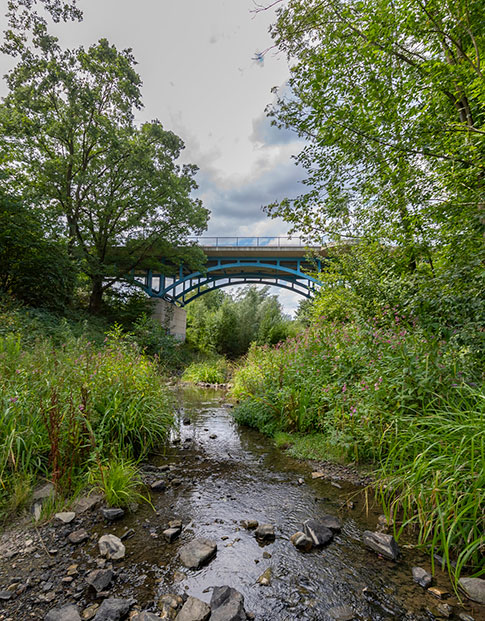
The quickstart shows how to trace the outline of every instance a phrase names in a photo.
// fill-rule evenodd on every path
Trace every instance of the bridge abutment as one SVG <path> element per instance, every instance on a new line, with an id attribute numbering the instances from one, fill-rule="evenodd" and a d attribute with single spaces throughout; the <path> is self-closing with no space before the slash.
<path id="1" fill-rule="evenodd" d="M 161 323 L 175 339 L 181 342 L 185 342 L 186 336 L 186 310 L 160 298 L 153 298 L 153 317 Z"/>

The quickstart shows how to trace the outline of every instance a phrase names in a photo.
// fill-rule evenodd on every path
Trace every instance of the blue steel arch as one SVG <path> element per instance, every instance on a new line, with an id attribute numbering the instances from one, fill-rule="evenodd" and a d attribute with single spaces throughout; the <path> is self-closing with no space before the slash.
<path id="1" fill-rule="evenodd" d="M 322 283 L 302 270 L 302 266 L 308 262 L 303 258 L 295 258 L 287 259 L 279 257 L 270 257 L 246 259 L 242 258 L 214 258 L 208 257 L 208 261 L 216 264 L 210 265 L 204 273 L 199 271 L 186 274 L 181 266 L 177 277 L 167 279 L 165 276 L 148 271 L 140 284 L 148 295 L 164 299 L 180 306 L 185 305 L 202 295 L 207 291 L 238 284 L 266 284 L 290 290 L 310 299 L 318 289 Z M 158 289 L 153 286 L 156 279 L 159 283 Z"/>

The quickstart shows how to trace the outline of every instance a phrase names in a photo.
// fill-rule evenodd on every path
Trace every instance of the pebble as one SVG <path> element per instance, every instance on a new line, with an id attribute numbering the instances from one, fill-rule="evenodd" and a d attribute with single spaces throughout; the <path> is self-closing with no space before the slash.
<path id="1" fill-rule="evenodd" d="M 85 529 L 80 529 L 75 531 L 74 531 L 68 535 L 68 540 L 73 544 L 78 544 L 82 543 L 88 539 L 89 539 L 89 535 Z"/>
<path id="2" fill-rule="evenodd" d="M 434 596 L 439 599 L 444 599 L 449 598 L 450 594 L 446 589 L 438 587 L 431 587 L 427 589 L 427 591 Z"/>
<path id="3" fill-rule="evenodd" d="M 271 541 L 275 539 L 274 525 L 268 524 L 259 524 L 255 531 L 255 536 L 258 540 L 263 541 Z"/>
<path id="4" fill-rule="evenodd" d="M 55 518 L 66 524 L 70 523 L 74 520 L 76 516 L 76 512 L 60 512 L 55 514 Z"/>
<path id="5" fill-rule="evenodd" d="M 263 586 L 268 586 L 271 584 L 272 572 L 271 568 L 269 566 L 257 580 L 257 583 Z"/>
<path id="6" fill-rule="evenodd" d="M 424 588 L 428 588 L 431 584 L 433 579 L 431 574 L 430 574 L 424 569 L 420 567 L 412 567 L 412 576 L 414 581 L 419 585 Z"/>
<path id="7" fill-rule="evenodd" d="M 121 508 L 102 508 L 101 512 L 104 518 L 109 521 L 115 521 L 123 518 L 125 514 L 124 510 Z"/>

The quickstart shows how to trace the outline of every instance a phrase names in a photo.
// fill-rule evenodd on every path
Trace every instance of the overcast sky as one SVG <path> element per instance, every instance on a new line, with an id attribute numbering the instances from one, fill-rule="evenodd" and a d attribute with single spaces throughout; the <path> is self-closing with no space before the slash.
<path id="1" fill-rule="evenodd" d="M 211 213 L 207 236 L 285 235 L 287 228 L 285 222 L 267 219 L 260 206 L 288 196 L 295 196 L 302 191 L 300 182 L 304 175 L 291 158 L 302 146 L 295 134 L 272 127 L 264 112 L 266 105 L 272 101 L 271 87 L 283 88 L 290 74 L 284 54 L 269 50 L 262 63 L 254 60 L 255 54 L 264 51 L 273 44 L 267 29 L 275 16 L 273 11 L 254 13 L 254 0 L 137 0 L 79 0 L 79 6 L 85 12 L 82 23 L 64 23 L 52 28 L 64 47 L 87 46 L 104 37 L 119 48 L 132 48 L 143 83 L 142 93 L 145 106 L 136 116 L 141 121 L 158 119 L 182 138 L 186 145 L 184 160 L 198 165 L 199 195 Z M 293 311 L 298 301 L 289 292 L 279 289 L 280 297 L 287 311 Z M 10 69 L 11 59 L 0 59 L 2 76 Z M 2 82 L 0 95 L 7 93 Z"/>

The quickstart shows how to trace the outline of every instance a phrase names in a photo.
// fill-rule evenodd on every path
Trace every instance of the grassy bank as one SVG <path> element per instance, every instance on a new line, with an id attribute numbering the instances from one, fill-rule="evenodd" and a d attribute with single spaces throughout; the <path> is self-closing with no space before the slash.
<path id="1" fill-rule="evenodd" d="M 280 445 L 289 445 L 293 455 L 312 458 L 329 458 L 374 464 L 385 509 L 406 525 L 414 525 L 418 530 L 420 543 L 443 555 L 452 573 L 451 559 L 457 560 L 457 575 L 465 564 L 469 572 L 483 571 L 483 534 L 485 522 L 485 414 L 482 378 L 469 362 L 468 352 L 430 338 L 395 314 L 390 321 L 375 320 L 369 324 L 320 322 L 298 337 L 273 348 L 265 347 L 253 348 L 235 375 L 233 393 L 241 402 L 235 412 L 236 420 L 273 436 Z"/>
<path id="2" fill-rule="evenodd" d="M 207 357 L 207 360 L 195 361 L 189 364 L 185 370 L 182 376 L 183 381 L 195 384 L 225 384 L 230 380 L 231 374 L 231 370 L 229 362 L 223 357 Z"/>
<path id="3" fill-rule="evenodd" d="M 91 481 L 108 492 L 125 480 L 135 480 L 134 461 L 156 448 L 164 441 L 172 421 L 171 404 L 156 362 L 148 357 L 118 329 L 110 331 L 98 345 L 83 336 L 76 337 L 70 324 L 60 320 L 56 330 L 53 317 L 52 335 L 39 328 L 34 336 L 26 328 L 26 319 L 22 313 L 3 309 L 3 334 L 0 338 L 0 503 L 3 514 L 25 501 L 37 480 L 44 478 L 52 481 L 60 496 L 68 495 Z"/>

